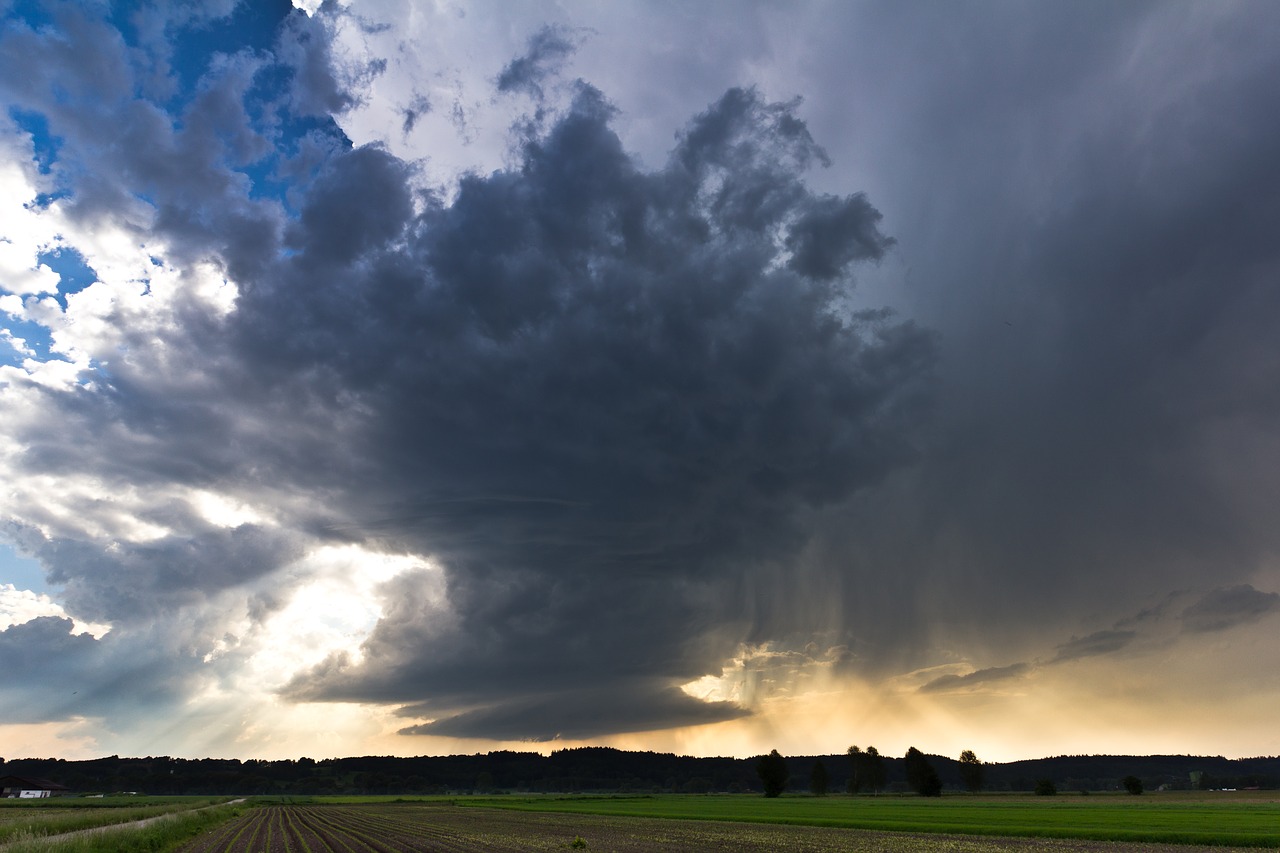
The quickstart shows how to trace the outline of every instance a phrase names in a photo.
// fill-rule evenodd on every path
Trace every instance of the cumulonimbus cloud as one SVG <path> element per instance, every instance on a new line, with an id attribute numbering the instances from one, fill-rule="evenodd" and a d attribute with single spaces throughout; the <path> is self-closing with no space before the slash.
<path id="1" fill-rule="evenodd" d="M 115 73 L 94 82 L 71 55 L 19 94 L 67 136 L 62 155 L 92 168 L 57 173 L 86 183 L 67 210 L 82 219 L 112 216 L 112 200 L 133 192 L 149 240 L 181 249 L 149 261 L 150 288 L 138 296 L 108 275 L 69 307 L 105 331 L 86 346 L 102 364 L 95 382 L 61 393 L 12 392 L 10 436 L 28 448 L 9 473 L 89 483 L 71 513 L 36 502 L 10 520 L 65 590 L 70 611 L 117 625 L 104 656 L 173 614 L 197 612 L 241 588 L 256 597 L 251 619 L 271 611 L 265 587 L 310 549 L 338 541 L 430 559 L 438 569 L 406 572 L 385 585 L 383 616 L 360 649 L 298 674 L 284 691 L 293 700 L 398 703 L 419 709 L 426 721 L 406 731 L 504 737 L 602 734 L 735 718 L 743 708 L 688 698 L 677 686 L 720 669 L 773 603 L 752 597 L 753 575 L 783 576 L 808 537 L 812 513 L 842 502 L 910 460 L 930 395 L 936 341 L 929 331 L 855 304 L 854 266 L 879 260 L 892 245 L 866 196 L 814 193 L 805 172 L 827 160 L 791 103 L 771 103 L 752 89 L 732 89 L 685 127 L 665 166 L 648 170 L 622 148 L 605 95 L 581 83 L 570 107 L 537 131 L 526 127 L 511 168 L 462 178 L 452 198 L 420 188 L 415 167 L 376 145 L 349 147 L 312 115 L 352 103 L 322 71 L 331 62 L 322 26 L 293 16 L 280 34 L 275 61 L 247 51 L 209 66 L 183 122 L 140 90 L 122 40 L 85 15 Z M 563 34 L 549 33 L 503 79 L 528 88 L 567 50 Z M 213 523 L 195 507 L 197 493 L 258 507 L 250 519 Z M 76 79 L 96 113 L 93 129 L 53 95 L 59 73 Z M 286 188 L 272 195 L 243 174 L 265 157 Z M 223 633 L 195 640 L 191 660 L 213 660 Z M 9 38 L 33 49 L 44 35 L 26 30 Z M 133 151 L 99 144 L 105 138 L 138 138 Z M 273 99 L 257 87 L 273 74 L 281 89 Z"/>
<path id="2" fill-rule="evenodd" d="M 665 677 L 669 685 L 713 671 L 743 637 L 726 594 L 744 573 L 778 565 L 803 542 L 802 511 L 838 502 L 907 460 L 927 389 L 934 342 L 927 331 L 846 308 L 849 264 L 879 257 L 889 246 L 865 197 L 817 197 L 802 185 L 803 170 L 821 154 L 789 106 L 765 103 L 753 91 L 733 91 L 692 123 L 665 169 L 647 173 L 629 159 L 609 126 L 612 111 L 596 91 L 584 87 L 572 109 L 547 134 L 526 144 L 520 169 L 463 180 L 454 203 L 403 223 L 408 243 L 381 236 L 336 260 L 378 271 L 376 276 L 332 275 L 333 243 L 322 243 L 330 268 L 317 267 L 306 250 L 268 288 L 247 292 L 240 309 L 271 338 L 320 346 L 292 357 L 330 369 L 373 415 L 362 424 L 376 480 L 361 492 L 381 500 L 351 505 L 353 527 L 384 542 L 430 551 L 445 565 L 456 627 L 443 635 L 414 608 L 383 618 L 355 666 L 336 661 L 296 679 L 288 692 L 297 699 L 473 700 L 477 684 L 497 684 L 489 701 L 512 700 L 550 686 L 577 691 L 610 679 Z M 403 168 L 385 154 L 359 150 L 331 167 L 392 170 Z M 387 200 L 364 177 L 335 209 L 349 216 L 359 198 Z M 307 313 L 330 302 L 346 305 L 321 323 Z M 291 287 L 306 287 L 305 306 L 283 295 Z M 472 730 L 496 711 L 462 716 Z"/>

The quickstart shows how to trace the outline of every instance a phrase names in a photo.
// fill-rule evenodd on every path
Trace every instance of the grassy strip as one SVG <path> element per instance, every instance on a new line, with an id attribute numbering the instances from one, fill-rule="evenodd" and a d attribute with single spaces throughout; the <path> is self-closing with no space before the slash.
<path id="1" fill-rule="evenodd" d="M 619 816 L 823 826 L 936 834 L 1067 838 L 1087 840 L 1266 847 L 1280 847 L 1280 804 L 1248 802 L 1205 804 L 1173 800 L 1161 804 L 1155 796 L 1139 803 L 1117 797 L 1048 803 L 1027 798 L 1018 801 L 963 798 L 932 800 L 885 798 L 783 798 L 775 800 L 738 796 L 676 796 L 637 798 L 545 798 L 457 799 L 457 805 L 537 812 L 553 812 Z"/>
<path id="2" fill-rule="evenodd" d="M 92 796 L 75 796 L 23 799 L 0 798 L 0 814 L 11 814 L 23 811 L 109 809 L 134 808 L 180 804 L 195 806 L 224 801 L 228 797 L 204 795 L 173 795 L 155 796 L 113 795 L 104 797 Z"/>
<path id="3" fill-rule="evenodd" d="M 127 853 L 163 853 L 189 841 L 202 832 L 221 824 L 241 814 L 243 805 L 224 805 L 201 809 L 193 809 L 165 814 L 153 823 L 141 828 L 129 827 L 112 828 L 73 837 L 43 838 L 28 835 L 14 840 L 3 847 L 4 853 Z"/>
<path id="4" fill-rule="evenodd" d="M 61 809 L 44 813 L 40 811 L 24 812 L 19 816 L 6 814 L 6 818 L 17 818 L 0 823 L 0 845 L 19 837 L 40 837 L 129 822 L 176 812 L 187 811 L 218 800 L 185 800 L 171 803 L 136 807 L 69 809 Z"/>

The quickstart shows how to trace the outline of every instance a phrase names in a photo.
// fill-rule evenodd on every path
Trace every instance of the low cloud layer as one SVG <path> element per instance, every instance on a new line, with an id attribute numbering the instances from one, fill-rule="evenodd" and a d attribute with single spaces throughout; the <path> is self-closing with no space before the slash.
<path id="1" fill-rule="evenodd" d="M 1170 594 L 1159 605 L 1118 621 L 1113 628 L 1097 631 L 1083 637 L 1074 637 L 1057 645 L 1054 655 L 1045 660 L 1036 660 L 980 669 L 963 674 L 949 673 L 930 680 L 918 688 L 921 693 L 986 690 L 991 683 L 1026 679 L 1036 675 L 1041 668 L 1064 664 L 1072 664 L 1094 658 L 1138 658 L 1154 649 L 1166 651 L 1186 641 L 1186 636 L 1225 631 L 1257 622 L 1280 609 L 1280 594 L 1260 592 L 1247 583 L 1233 587 L 1221 587 L 1202 593 L 1183 592 Z"/>
<path id="2" fill-rule="evenodd" d="M 949 674 L 941 676 L 928 682 L 920 688 L 920 692 L 942 692 L 969 688 L 1017 678 L 1027 673 L 1031 666 L 1023 662 L 1005 666 L 982 669 L 963 675 Z"/>
<path id="3" fill-rule="evenodd" d="M 1072 639 L 1058 646 L 1056 654 L 1051 662 L 1057 663 L 1113 653 L 1125 648 L 1137 637 L 1137 632 L 1130 630 L 1112 630 L 1099 631 L 1084 637 Z"/>
<path id="4" fill-rule="evenodd" d="M 1280 609 L 1280 593 L 1264 593 L 1247 584 L 1213 590 L 1181 612 L 1181 617 L 1184 630 L 1193 633 L 1202 633 L 1222 631 L 1238 625 L 1254 622 Z"/>
<path id="5" fill-rule="evenodd" d="M 675 688 L 664 685 L 660 682 L 647 684 L 619 682 L 603 687 L 556 692 L 546 697 L 530 696 L 404 728 L 400 733 L 407 735 L 439 735 L 455 737 L 543 742 L 557 740 L 584 740 L 621 731 L 643 732 L 655 729 L 703 725 L 743 717 L 749 711 L 731 702 L 698 700 Z M 432 706 L 410 707 L 400 710 L 403 715 L 433 716 L 437 713 Z"/>

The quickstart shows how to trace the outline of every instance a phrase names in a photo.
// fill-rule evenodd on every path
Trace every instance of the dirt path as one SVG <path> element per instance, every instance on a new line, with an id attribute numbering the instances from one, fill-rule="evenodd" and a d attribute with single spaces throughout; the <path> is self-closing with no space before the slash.
<path id="1" fill-rule="evenodd" d="M 176 816 L 245 802 L 244 797 L 234 800 L 197 808 L 171 812 L 137 820 L 110 824 L 58 834 L 36 837 L 30 840 L 41 842 L 56 842 L 123 829 L 141 829 L 160 821 Z M 14 842 L 0 844 L 0 852 L 4 849 Z"/>

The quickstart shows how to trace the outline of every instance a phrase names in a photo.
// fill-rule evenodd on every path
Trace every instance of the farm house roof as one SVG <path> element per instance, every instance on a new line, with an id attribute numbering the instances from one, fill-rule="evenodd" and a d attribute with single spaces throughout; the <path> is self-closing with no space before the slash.
<path id="1" fill-rule="evenodd" d="M 20 788 L 26 790 L 39 790 L 62 791 L 68 790 L 65 786 L 49 780 L 9 775 L 0 778 L 0 788 Z"/>

